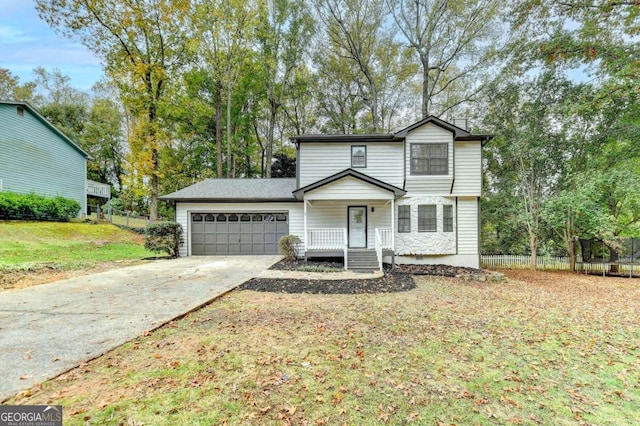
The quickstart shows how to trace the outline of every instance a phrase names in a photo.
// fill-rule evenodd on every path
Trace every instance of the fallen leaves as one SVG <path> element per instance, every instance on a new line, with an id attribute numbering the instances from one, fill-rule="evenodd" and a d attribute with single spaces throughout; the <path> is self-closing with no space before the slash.
<path id="1" fill-rule="evenodd" d="M 213 304 L 109 354 L 23 397 L 20 403 L 72 401 L 67 412 L 79 423 L 84 415 L 99 423 L 102 413 L 112 410 L 117 422 L 126 423 L 127 415 L 145 413 L 153 418 L 152 406 L 172 421 L 173 410 L 204 417 L 209 424 L 294 424 L 298 425 L 383 424 L 526 424 L 631 422 L 632 407 L 640 403 L 640 329 L 637 314 L 640 310 L 640 289 L 629 281 L 613 286 L 589 277 L 573 285 L 564 274 L 530 274 L 533 279 L 525 282 L 487 283 L 471 286 L 453 280 L 418 278 L 418 288 L 409 292 L 369 295 L 316 295 L 233 292 Z"/>

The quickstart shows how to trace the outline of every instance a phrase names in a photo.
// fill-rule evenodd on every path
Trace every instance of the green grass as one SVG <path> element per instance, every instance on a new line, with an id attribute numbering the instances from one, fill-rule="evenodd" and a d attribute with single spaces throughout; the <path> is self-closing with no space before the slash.
<path id="1" fill-rule="evenodd" d="M 538 273 L 531 276 L 546 278 L 529 282 L 473 283 L 430 277 L 419 278 L 416 290 L 393 294 L 365 295 L 291 295 L 235 291 L 210 305 L 25 394 L 8 403 L 64 405 L 65 425 L 120 424 L 187 425 L 198 424 L 260 425 L 411 424 L 445 425 L 546 424 L 634 424 L 640 414 L 640 333 L 637 314 L 640 310 L 640 288 L 635 281 L 582 277 L 573 283 L 574 276 Z"/>
<path id="2" fill-rule="evenodd" d="M 90 266 L 103 262 L 138 259 L 155 255 L 144 249 L 144 240 L 142 236 L 120 229 L 113 225 L 108 224 L 8 221 L 2 221 L 0 225 L 0 270 L 30 270 L 45 265 L 53 265 L 59 269 L 70 269 Z"/>

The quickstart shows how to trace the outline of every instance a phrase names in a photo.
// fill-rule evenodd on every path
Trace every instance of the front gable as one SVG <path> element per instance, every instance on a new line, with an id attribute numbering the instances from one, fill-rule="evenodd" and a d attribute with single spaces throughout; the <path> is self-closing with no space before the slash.
<path id="1" fill-rule="evenodd" d="M 347 199 L 353 200 L 380 199 L 390 200 L 394 198 L 393 193 L 360 180 L 353 177 L 344 177 L 336 181 L 308 192 L 305 195 L 305 200 L 324 200 Z"/>
<path id="2" fill-rule="evenodd" d="M 293 192 L 294 196 L 298 199 L 313 200 L 327 200 L 356 199 L 360 200 L 373 199 L 391 200 L 402 196 L 407 192 L 399 188 L 352 169 L 347 169 L 331 176 L 308 185 Z"/>

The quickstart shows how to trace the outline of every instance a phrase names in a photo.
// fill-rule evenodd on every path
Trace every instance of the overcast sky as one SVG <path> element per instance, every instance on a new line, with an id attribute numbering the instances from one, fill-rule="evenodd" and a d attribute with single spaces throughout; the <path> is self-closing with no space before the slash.
<path id="1" fill-rule="evenodd" d="M 71 85 L 81 90 L 90 91 L 91 87 L 99 80 L 102 74 L 102 70 L 98 59 L 81 44 L 58 35 L 43 21 L 39 18 L 33 0 L 0 0 L 0 67 L 9 69 L 13 74 L 19 76 L 21 84 L 33 80 L 32 70 L 39 65 L 50 71 L 55 68 L 71 78 Z"/>

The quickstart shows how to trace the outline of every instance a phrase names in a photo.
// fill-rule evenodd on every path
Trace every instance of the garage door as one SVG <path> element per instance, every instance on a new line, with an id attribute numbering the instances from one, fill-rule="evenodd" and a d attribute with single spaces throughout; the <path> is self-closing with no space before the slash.
<path id="1" fill-rule="evenodd" d="M 278 254 L 278 240 L 289 233 L 288 213 L 259 213 L 240 212 L 236 213 L 191 213 L 191 255 L 242 254 Z"/>

